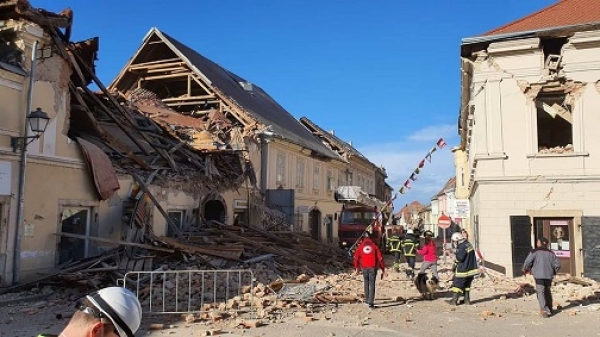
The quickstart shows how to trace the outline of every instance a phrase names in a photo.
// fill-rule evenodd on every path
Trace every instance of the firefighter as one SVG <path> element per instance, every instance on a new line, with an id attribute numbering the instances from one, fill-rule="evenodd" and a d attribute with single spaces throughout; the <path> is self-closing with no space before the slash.
<path id="1" fill-rule="evenodd" d="M 414 275 L 415 264 L 416 260 L 416 252 L 419 247 L 419 240 L 414 235 L 412 229 L 408 229 L 405 236 L 401 241 L 401 246 L 403 254 L 406 259 L 408 268 L 406 270 L 406 274 L 409 279 L 412 279 Z"/>
<path id="2" fill-rule="evenodd" d="M 389 248 L 389 252 L 391 252 L 393 257 L 393 268 L 395 272 L 399 272 L 400 263 L 401 247 L 401 239 L 397 232 L 397 230 L 394 230 L 391 236 L 387 238 L 387 243 Z"/>
<path id="3" fill-rule="evenodd" d="M 453 295 L 451 299 L 447 301 L 449 304 L 458 305 L 458 299 L 462 294 L 464 297 L 464 304 L 470 305 L 470 290 L 471 284 L 474 278 L 479 272 L 477 265 L 477 259 L 475 251 L 473 247 L 461 233 L 455 232 L 451 238 L 452 244 L 456 246 L 456 257 L 451 291 Z"/>

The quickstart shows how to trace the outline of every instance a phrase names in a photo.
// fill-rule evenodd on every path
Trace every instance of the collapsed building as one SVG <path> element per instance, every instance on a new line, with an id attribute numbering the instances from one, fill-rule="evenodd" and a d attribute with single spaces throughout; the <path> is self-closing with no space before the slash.
<path id="1" fill-rule="evenodd" d="M 70 41 L 74 14 L 68 9 L 58 14 L 34 8 L 26 0 L 8 0 L 0 2 L 0 96 L 2 100 L 0 126 L 0 280 L 3 285 L 18 284 L 1 292 L 15 291 L 24 287 L 46 283 L 83 285 L 96 288 L 103 284 L 131 283 L 127 273 L 175 270 L 214 270 L 255 266 L 252 280 L 271 281 L 277 277 L 324 273 L 327 267 L 337 268 L 343 265 L 345 253 L 289 229 L 295 212 L 293 188 L 285 190 L 284 174 L 281 170 L 282 147 L 291 152 L 302 153 L 304 163 L 318 166 L 334 161 L 343 162 L 261 89 L 217 66 L 154 28 L 146 38 L 144 56 L 135 56 L 110 87 L 105 87 L 95 74 L 95 62 L 99 49 L 98 37 L 79 42 Z M 316 184 L 308 193 L 316 195 L 318 191 L 337 208 L 337 203 Z M 237 201 L 246 214 L 237 214 L 233 226 L 228 223 Z M 33 115 L 48 123 L 41 131 L 33 127 Z M 315 224 L 320 226 L 323 218 L 319 209 L 313 209 Z M 182 58 L 175 60 L 163 59 L 169 51 Z M 276 156 L 269 156 L 266 149 L 273 146 Z M 201 76 L 213 70 L 212 80 Z M 265 180 L 271 175 L 277 179 L 270 184 Z M 284 229 L 270 233 L 264 229 Z M 195 67 L 204 64 L 203 73 Z M 314 261 L 327 261 L 326 267 Z M 268 173 L 268 166 L 279 168 Z"/>
<path id="2" fill-rule="evenodd" d="M 131 102 L 110 93 L 95 75 L 94 66 L 99 44 L 97 38 L 75 43 L 69 40 L 73 12 L 52 13 L 31 7 L 27 1 L 1 1 L 0 6 L 0 93 L 3 103 L 0 111 L 0 278 L 3 284 L 27 280 L 82 259 L 107 251 L 124 242 L 144 244 L 146 235 L 152 231 L 172 233 L 174 237 L 201 223 L 199 201 L 207 195 L 239 187 L 244 181 L 248 171 L 246 162 L 238 149 L 212 149 L 200 150 L 190 145 L 171 127 L 153 119 Z M 35 136 L 30 125 L 24 134 L 21 126 L 29 122 L 25 113 L 38 107 L 46 114 L 47 128 Z M 173 210 L 186 210 L 186 218 L 179 218 Z M 94 83 L 101 91 L 95 93 L 87 86 Z M 137 230 L 148 227 L 149 231 Z"/>

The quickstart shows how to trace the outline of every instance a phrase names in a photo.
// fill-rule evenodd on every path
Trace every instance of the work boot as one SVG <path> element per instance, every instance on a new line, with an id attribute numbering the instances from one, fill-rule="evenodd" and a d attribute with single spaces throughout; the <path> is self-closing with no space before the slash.
<path id="1" fill-rule="evenodd" d="M 470 293 L 469 291 L 465 291 L 464 296 L 464 304 L 467 305 L 471 305 L 470 298 Z"/>
<path id="2" fill-rule="evenodd" d="M 445 301 L 448 303 L 448 304 L 456 306 L 458 305 L 459 293 L 454 292 L 451 299 Z"/>

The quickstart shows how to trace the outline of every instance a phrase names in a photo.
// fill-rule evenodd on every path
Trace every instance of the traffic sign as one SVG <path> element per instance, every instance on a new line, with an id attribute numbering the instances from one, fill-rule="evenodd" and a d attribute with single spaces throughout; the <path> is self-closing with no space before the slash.
<path id="1" fill-rule="evenodd" d="M 450 218 L 448 216 L 444 215 L 443 215 L 438 218 L 438 226 L 443 229 L 446 229 L 450 227 L 452 222 Z"/>

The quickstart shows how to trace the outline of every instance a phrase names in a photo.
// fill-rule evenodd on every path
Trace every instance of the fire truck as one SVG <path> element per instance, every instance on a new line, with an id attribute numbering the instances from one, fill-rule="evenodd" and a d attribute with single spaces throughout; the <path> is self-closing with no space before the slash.
<path id="1" fill-rule="evenodd" d="M 385 210 L 379 216 L 380 210 L 386 208 L 386 203 L 379 200 L 362 191 L 361 187 L 357 186 L 339 186 L 334 194 L 334 198 L 338 203 L 342 203 L 342 209 L 338 218 L 338 241 L 340 248 L 350 250 L 367 229 L 372 235 L 372 239 L 379 244 L 380 248 L 384 249 L 386 237 L 385 225 L 390 215 L 390 210 Z"/>

